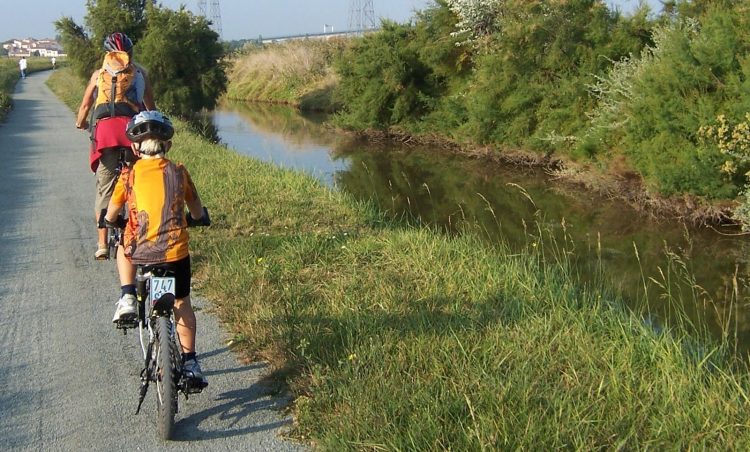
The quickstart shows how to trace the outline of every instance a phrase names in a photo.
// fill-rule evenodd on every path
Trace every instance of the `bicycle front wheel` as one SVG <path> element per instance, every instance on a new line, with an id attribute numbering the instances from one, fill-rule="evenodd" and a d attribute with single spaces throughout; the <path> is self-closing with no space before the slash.
<path id="1" fill-rule="evenodd" d="M 168 317 L 157 317 L 155 324 L 155 330 L 156 340 L 154 344 L 154 351 L 156 370 L 155 374 L 157 393 L 157 421 L 160 437 L 165 440 L 171 440 L 174 428 L 174 419 L 177 411 L 178 399 L 177 383 L 178 377 L 178 368 L 176 360 L 177 352 L 175 343 L 172 339 L 170 324 Z"/>

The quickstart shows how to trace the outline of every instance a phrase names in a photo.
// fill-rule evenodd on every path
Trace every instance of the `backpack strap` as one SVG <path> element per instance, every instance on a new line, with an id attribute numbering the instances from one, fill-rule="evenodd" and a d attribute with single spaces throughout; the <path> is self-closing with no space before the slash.
<path id="1" fill-rule="evenodd" d="M 109 103 L 109 107 L 110 117 L 114 117 L 115 115 L 115 102 L 117 86 L 116 85 L 117 79 L 117 75 L 113 74 L 111 78 L 111 98 Z"/>

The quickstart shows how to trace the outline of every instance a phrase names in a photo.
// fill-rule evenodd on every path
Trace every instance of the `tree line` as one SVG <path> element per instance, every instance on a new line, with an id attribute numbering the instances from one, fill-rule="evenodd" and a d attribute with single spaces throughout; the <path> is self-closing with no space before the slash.
<path id="1" fill-rule="evenodd" d="M 603 0 L 437 0 L 411 23 L 401 24 L 384 21 L 381 32 L 367 35 L 350 47 L 336 65 L 340 80 L 334 96 L 342 108 L 336 120 L 345 127 L 403 130 L 410 134 L 437 131 L 455 141 L 493 145 L 497 149 L 521 148 L 601 167 L 610 172 L 636 173 L 649 191 L 668 197 L 687 194 L 711 201 L 745 199 L 749 154 L 738 145 L 728 152 L 726 133 L 723 148 L 711 130 L 720 130 L 720 117 L 735 133 L 734 141 L 748 140 L 746 112 L 750 111 L 750 6 L 743 0 L 680 0 L 663 2 L 663 10 L 656 12 L 643 5 L 628 16 L 609 8 Z M 746 222 L 740 206 L 735 213 Z"/>

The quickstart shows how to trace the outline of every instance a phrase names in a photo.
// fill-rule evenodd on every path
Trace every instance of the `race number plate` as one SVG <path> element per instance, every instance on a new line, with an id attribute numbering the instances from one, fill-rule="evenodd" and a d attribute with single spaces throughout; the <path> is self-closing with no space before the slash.
<path id="1" fill-rule="evenodd" d="M 150 292 L 151 303 L 154 304 L 162 296 L 167 293 L 174 295 L 175 293 L 175 277 L 151 277 Z"/>

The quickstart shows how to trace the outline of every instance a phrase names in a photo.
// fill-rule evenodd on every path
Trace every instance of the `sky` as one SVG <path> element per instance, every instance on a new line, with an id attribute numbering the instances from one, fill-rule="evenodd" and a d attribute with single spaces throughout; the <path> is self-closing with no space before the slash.
<path id="1" fill-rule="evenodd" d="M 350 5 L 362 2 L 355 0 L 219 0 L 223 40 L 255 39 L 259 36 L 267 37 L 323 32 L 324 26 L 335 31 L 348 29 Z M 54 38 L 56 34 L 53 22 L 62 17 L 72 17 L 76 23 L 83 26 L 86 9 L 86 0 L 0 0 L 0 43 L 10 39 L 33 38 L 37 39 Z M 405 22 L 412 18 L 415 10 L 420 10 L 431 4 L 432 0 L 372 0 L 375 16 L 401 22 Z M 193 12 L 198 13 L 198 0 L 160 0 L 161 5 L 174 9 L 184 5 Z M 630 12 L 641 0 L 607 0 L 608 5 L 619 7 L 623 12 Z M 657 11 L 661 8 L 658 0 L 644 0 Z M 209 5 L 216 0 L 207 0 Z"/>

